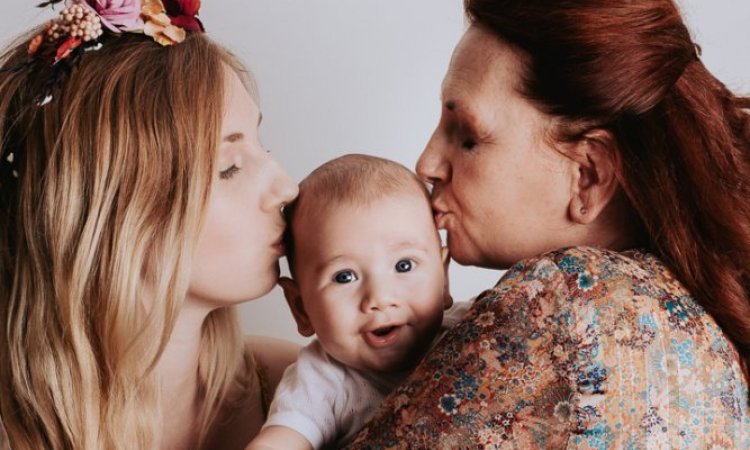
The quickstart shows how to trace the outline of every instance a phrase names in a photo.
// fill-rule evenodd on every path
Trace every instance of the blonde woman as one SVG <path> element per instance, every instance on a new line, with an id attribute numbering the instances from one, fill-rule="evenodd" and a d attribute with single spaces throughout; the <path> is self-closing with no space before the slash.
<path id="1" fill-rule="evenodd" d="M 7 435 L 3 444 L 13 449 L 153 449 L 242 448 L 263 424 L 265 402 L 286 365 L 296 356 L 296 346 L 272 340 L 252 341 L 242 338 L 232 305 L 267 294 L 277 281 L 283 222 L 279 209 L 296 196 L 297 187 L 264 149 L 258 138 L 260 115 L 255 88 L 247 71 L 225 50 L 205 37 L 193 2 L 175 2 L 169 16 L 160 1 L 121 2 L 120 15 L 109 15 L 105 1 L 76 2 L 49 25 L 35 30 L 4 53 L 0 62 L 0 321 L 0 415 Z"/>

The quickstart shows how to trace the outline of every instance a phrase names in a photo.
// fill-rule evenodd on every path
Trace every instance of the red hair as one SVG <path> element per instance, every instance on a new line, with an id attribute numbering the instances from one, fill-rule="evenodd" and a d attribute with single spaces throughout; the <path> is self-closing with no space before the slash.
<path id="1" fill-rule="evenodd" d="M 649 247 L 666 262 L 699 303 L 712 315 L 739 352 L 743 373 L 750 383 L 750 113 L 750 98 L 735 96 L 706 69 L 673 0 L 465 0 L 465 8 L 471 21 L 483 26 L 527 56 L 521 93 L 543 111 L 557 118 L 561 125 L 555 131 L 557 139 L 574 141 L 593 128 L 609 130 L 616 140 L 621 164 L 618 176 L 623 189 L 646 230 Z"/>

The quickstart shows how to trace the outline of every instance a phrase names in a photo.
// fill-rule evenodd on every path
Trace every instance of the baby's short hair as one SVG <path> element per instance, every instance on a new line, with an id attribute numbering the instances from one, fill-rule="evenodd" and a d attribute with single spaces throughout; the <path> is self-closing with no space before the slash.
<path id="1" fill-rule="evenodd" d="M 294 201 L 284 207 L 284 214 L 287 225 L 284 238 L 288 265 L 293 276 L 295 271 L 295 242 L 293 234 L 293 223 L 304 217 L 313 217 L 322 215 L 334 208 L 353 205 L 367 205 L 389 194 L 411 191 L 424 196 L 429 202 L 429 193 L 426 187 L 413 172 L 397 162 L 375 156 L 360 154 L 347 154 L 324 163 L 309 174 L 299 185 L 299 195 Z"/>

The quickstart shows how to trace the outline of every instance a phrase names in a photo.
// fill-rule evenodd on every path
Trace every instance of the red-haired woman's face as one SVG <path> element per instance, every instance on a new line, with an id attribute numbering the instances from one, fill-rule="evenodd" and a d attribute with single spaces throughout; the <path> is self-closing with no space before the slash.
<path id="1" fill-rule="evenodd" d="M 417 163 L 417 173 L 433 185 L 433 206 L 438 227 L 446 229 L 451 256 L 459 263 L 504 269 L 519 260 L 566 245 L 569 230 L 573 225 L 566 214 L 576 184 L 572 172 L 577 169 L 573 162 L 551 147 L 544 136 L 551 120 L 518 93 L 522 61 L 516 52 L 485 30 L 472 26 L 465 34 L 455 51 L 442 87 L 442 114 L 439 124 Z"/>

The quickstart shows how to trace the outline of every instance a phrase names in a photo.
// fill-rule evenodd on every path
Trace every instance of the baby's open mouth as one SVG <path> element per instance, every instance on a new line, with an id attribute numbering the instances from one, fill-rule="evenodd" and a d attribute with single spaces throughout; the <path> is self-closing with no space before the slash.
<path id="1" fill-rule="evenodd" d="M 371 332 L 374 334 L 379 337 L 382 337 L 388 334 L 396 328 L 396 326 L 389 326 L 385 327 L 379 328 Z"/>
<path id="2" fill-rule="evenodd" d="M 390 325 L 377 328 L 368 332 L 364 333 L 364 338 L 370 346 L 377 348 L 386 347 L 399 341 L 399 336 L 403 325 Z"/>

